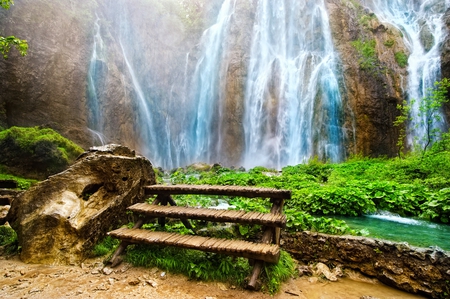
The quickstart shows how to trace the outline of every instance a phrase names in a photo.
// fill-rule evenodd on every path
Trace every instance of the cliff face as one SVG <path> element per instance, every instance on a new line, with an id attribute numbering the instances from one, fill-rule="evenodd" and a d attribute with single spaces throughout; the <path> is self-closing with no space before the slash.
<path id="1" fill-rule="evenodd" d="M 339 0 L 328 0 L 327 2 L 335 45 L 341 56 L 343 76 L 343 94 L 347 96 L 348 104 L 346 122 L 349 134 L 349 152 L 373 156 L 382 155 L 392 156 L 396 154 L 396 144 L 398 137 L 398 131 L 392 124 L 398 114 L 396 106 L 402 102 L 402 78 L 407 76 L 406 69 L 399 66 L 394 57 L 396 52 L 402 51 L 407 53 L 400 32 L 379 22 L 373 13 L 359 5 L 355 5 L 355 1 Z M 368 48 L 373 46 L 373 56 L 365 56 L 357 50 L 358 43 L 364 45 Z"/>
<path id="2" fill-rule="evenodd" d="M 132 5 L 124 1 L 101 0 L 78 3 L 72 0 L 18 0 L 9 11 L 0 11 L 1 35 L 15 35 L 29 41 L 30 48 L 27 56 L 21 57 L 12 49 L 9 60 L 0 60 L 0 127 L 47 125 L 86 148 L 98 142 L 88 127 L 104 134 L 108 142 L 120 143 L 136 149 L 145 155 L 159 149 L 160 160 L 182 145 L 170 144 L 170 138 L 182 135 L 185 118 L 193 116 L 189 112 L 177 113 L 191 90 L 192 77 L 201 54 L 200 41 L 204 30 L 213 24 L 223 1 L 193 1 L 157 0 L 133 1 Z M 397 29 L 380 22 L 371 11 L 351 0 L 326 0 L 334 46 L 339 54 L 341 75 L 339 81 L 344 107 L 343 122 L 347 136 L 346 154 L 383 155 L 397 155 L 398 128 L 392 126 L 398 112 L 395 106 L 403 101 L 407 70 L 396 62 L 395 53 L 401 52 L 409 54 Z M 212 139 L 211 160 L 230 165 L 238 165 L 245 147 L 243 128 L 245 86 L 253 29 L 256 1 L 236 1 L 229 32 L 228 49 L 224 66 L 225 74 L 220 83 L 223 89 L 220 107 L 215 107 L 213 130 L 218 137 Z M 442 72 L 445 77 L 450 76 L 450 48 L 448 39 L 442 46 Z M 145 94 L 154 133 L 142 127 L 143 113 L 141 94 Z M 373 47 L 371 56 L 365 55 L 363 47 Z M 95 84 L 91 85 L 90 76 L 95 76 Z M 170 124 L 171 136 L 166 133 Z M 161 143 L 153 147 L 148 143 Z"/>
<path id="3" fill-rule="evenodd" d="M 91 8 L 92 2 L 83 2 L 75 5 L 72 1 L 44 1 L 22 0 L 15 3 L 9 11 L 1 10 L 0 25 L 2 36 L 14 35 L 28 41 L 29 45 L 28 56 L 20 57 L 17 52 L 13 49 L 8 60 L 0 60 L 0 111 L 4 109 L 0 116 L 0 124 L 4 126 L 27 126 L 44 125 L 54 128 L 65 136 L 84 146 L 88 145 L 86 138 L 86 101 L 85 96 L 90 38 L 90 25 L 92 18 Z"/>

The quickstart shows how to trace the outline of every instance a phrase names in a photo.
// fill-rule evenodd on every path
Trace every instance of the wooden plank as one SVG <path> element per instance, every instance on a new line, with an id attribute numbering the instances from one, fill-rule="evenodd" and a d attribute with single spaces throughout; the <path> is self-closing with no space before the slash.
<path id="1" fill-rule="evenodd" d="M 280 255 L 280 247 L 273 244 L 261 244 L 238 240 L 229 240 L 187 235 L 180 235 L 175 233 L 159 232 L 155 232 L 139 229 L 134 229 L 122 228 L 107 233 L 112 237 L 120 239 L 128 243 L 137 243 L 154 244 L 166 246 L 172 246 L 218 253 L 265 261 L 272 263 L 277 263 Z M 228 249 L 233 247 L 233 250 Z"/>
<path id="2" fill-rule="evenodd" d="M 168 206 L 154 205 L 146 203 L 139 203 L 127 208 L 131 211 L 145 215 L 149 217 L 161 217 L 199 219 L 197 220 L 225 222 L 245 224 L 262 225 L 274 227 L 280 227 L 284 228 L 286 225 L 286 216 L 281 214 L 267 214 L 256 212 L 251 212 L 227 210 L 216 210 L 212 209 L 172 206 Z"/>
<path id="3" fill-rule="evenodd" d="M 169 194 L 173 195 L 178 194 L 197 194 L 210 195 L 233 196 L 240 196 L 250 198 L 255 198 L 260 197 L 260 198 L 283 199 L 291 199 L 291 190 L 283 190 L 267 188 L 262 188 L 238 186 L 222 186 L 200 185 L 152 185 L 144 187 L 145 193 L 146 195 L 165 194 Z"/>

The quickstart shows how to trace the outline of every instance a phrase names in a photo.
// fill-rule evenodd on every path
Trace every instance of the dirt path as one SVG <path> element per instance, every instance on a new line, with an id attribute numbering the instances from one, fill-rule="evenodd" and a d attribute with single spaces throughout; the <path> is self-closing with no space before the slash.
<path id="1" fill-rule="evenodd" d="M 110 273 L 103 274 L 101 260 L 91 260 L 79 266 L 52 266 L 24 264 L 16 257 L 10 259 L 0 258 L 0 298 L 43 298 L 47 299 L 66 298 L 132 298 L 165 299 L 169 298 L 184 299 L 244 298 L 249 299 L 289 298 L 312 299 L 318 298 L 329 299 L 389 298 L 393 299 L 424 298 L 405 293 L 388 287 L 376 281 L 363 277 L 352 272 L 347 272 L 347 277 L 341 279 L 337 282 L 323 282 L 314 277 L 304 277 L 291 280 L 283 285 L 282 290 L 277 295 L 272 296 L 258 292 L 245 291 L 223 283 L 208 283 L 188 280 L 185 276 L 169 274 L 162 275 L 163 271 L 156 269 L 136 268 L 129 265 L 123 264 Z"/>

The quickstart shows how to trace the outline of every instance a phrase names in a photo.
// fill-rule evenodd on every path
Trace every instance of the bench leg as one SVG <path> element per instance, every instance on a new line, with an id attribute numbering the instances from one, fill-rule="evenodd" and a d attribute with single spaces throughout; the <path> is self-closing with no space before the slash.
<path id="1" fill-rule="evenodd" d="M 122 261 L 120 257 L 130 243 L 129 242 L 121 241 L 121 242 L 111 258 L 107 263 L 111 263 L 111 267 L 115 267 L 121 263 Z M 133 228 L 140 228 L 141 226 L 147 222 L 150 222 L 152 218 L 148 218 L 144 217 L 146 218 L 141 218 L 134 224 Z M 151 203 L 156 205 L 160 203 L 160 200 L 161 199 L 157 198 Z"/>

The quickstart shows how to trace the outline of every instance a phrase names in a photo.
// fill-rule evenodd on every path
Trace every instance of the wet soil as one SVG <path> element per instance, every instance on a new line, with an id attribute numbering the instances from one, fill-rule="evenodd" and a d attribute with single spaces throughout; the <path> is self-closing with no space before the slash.
<path id="1" fill-rule="evenodd" d="M 292 279 L 284 284 L 280 292 L 273 296 L 260 292 L 254 292 L 240 289 L 225 283 L 193 281 L 184 276 L 167 273 L 155 268 L 151 269 L 134 267 L 124 263 L 114 269 L 104 268 L 100 260 L 88 260 L 80 266 L 55 266 L 28 264 L 23 263 L 16 257 L 8 258 L 0 257 L 0 298 L 43 298 L 47 299 L 60 298 L 134 298 L 165 299 L 169 298 L 184 299 L 244 298 L 249 299 L 290 298 L 327 299 L 378 298 L 395 299 L 424 298 L 388 287 L 375 280 L 360 275 L 351 271 L 346 271 L 346 277 L 340 279 L 336 282 L 329 282 L 316 277 L 303 277 Z"/>

